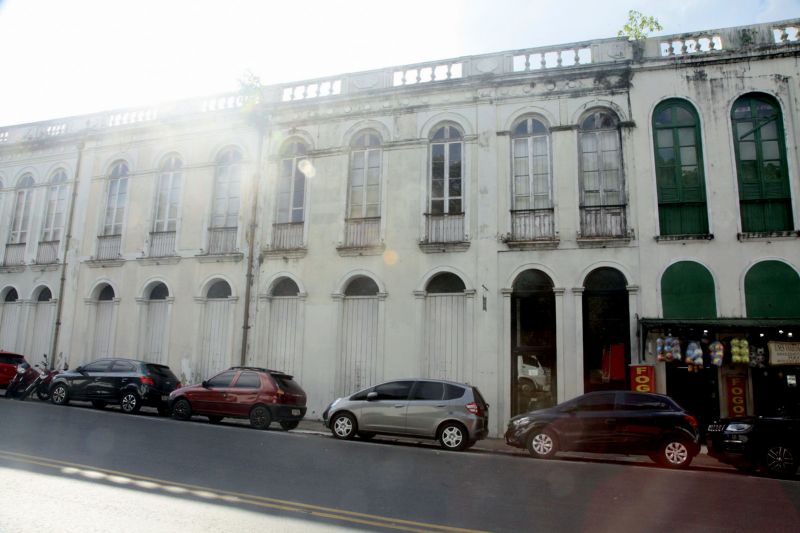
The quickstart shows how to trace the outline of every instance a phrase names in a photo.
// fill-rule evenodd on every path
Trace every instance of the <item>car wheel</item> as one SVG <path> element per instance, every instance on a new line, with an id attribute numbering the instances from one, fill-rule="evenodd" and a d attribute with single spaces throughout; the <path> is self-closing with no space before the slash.
<path id="1" fill-rule="evenodd" d="M 558 450 L 558 443 L 555 435 L 551 430 L 545 429 L 544 430 L 536 431 L 532 434 L 528 442 L 528 450 L 531 455 L 536 458 L 545 459 L 553 458 L 556 454 Z"/>
<path id="2" fill-rule="evenodd" d="M 47 391 L 46 387 L 41 387 L 39 388 L 38 388 L 36 393 L 39 400 L 42 401 L 46 401 L 48 400 L 50 396 L 48 391 Z"/>
<path id="3" fill-rule="evenodd" d="M 122 411 L 128 414 L 134 414 L 138 412 L 141 407 L 141 403 L 140 398 L 138 394 L 132 391 L 127 391 L 129 392 L 124 392 L 120 400 L 120 406 Z"/>
<path id="4" fill-rule="evenodd" d="M 283 430 L 288 431 L 293 430 L 297 428 L 299 424 L 299 421 L 282 421 L 281 420 L 280 425 Z"/>
<path id="5" fill-rule="evenodd" d="M 441 427 L 439 433 L 439 441 L 442 448 L 453 451 L 461 451 L 467 446 L 468 438 L 467 432 L 463 425 L 458 423 L 450 422 Z"/>
<path id="6" fill-rule="evenodd" d="M 252 408 L 249 415 L 251 426 L 256 429 L 265 430 L 271 425 L 271 416 L 267 407 L 259 405 Z"/>
<path id="7" fill-rule="evenodd" d="M 177 420 L 190 420 L 192 412 L 191 406 L 188 400 L 184 398 L 179 398 L 174 404 L 172 410 L 172 417 Z"/>
<path id="8" fill-rule="evenodd" d="M 69 402 L 69 395 L 67 387 L 63 384 L 57 384 L 53 389 L 51 393 L 51 400 L 53 404 L 60 405 L 67 405 Z"/>
<path id="9" fill-rule="evenodd" d="M 663 443 L 659 450 L 657 462 L 665 467 L 672 468 L 687 468 L 693 460 L 693 456 L 691 452 L 688 444 L 684 439 L 678 438 L 670 438 Z"/>
<path id="10" fill-rule="evenodd" d="M 107 403 L 104 401 L 99 400 L 95 400 L 91 402 L 93 407 L 97 409 L 103 409 L 106 407 Z"/>
<path id="11" fill-rule="evenodd" d="M 796 452 L 786 445 L 779 443 L 775 443 L 768 446 L 764 452 L 763 461 L 763 465 L 770 474 L 777 476 L 792 476 L 797 470 L 798 466 Z"/>
<path id="12" fill-rule="evenodd" d="M 333 436 L 339 439 L 346 440 L 352 440 L 357 433 L 357 423 L 354 417 L 349 413 L 342 413 L 336 415 L 331 422 L 331 428 Z"/>
<path id="13" fill-rule="evenodd" d="M 371 432 L 358 432 L 358 437 L 363 440 L 368 441 L 374 438 L 376 434 Z"/>
<path id="14" fill-rule="evenodd" d="M 224 417 L 222 416 L 214 415 L 210 415 L 209 414 L 208 419 L 211 424 L 218 424 L 222 421 Z"/>

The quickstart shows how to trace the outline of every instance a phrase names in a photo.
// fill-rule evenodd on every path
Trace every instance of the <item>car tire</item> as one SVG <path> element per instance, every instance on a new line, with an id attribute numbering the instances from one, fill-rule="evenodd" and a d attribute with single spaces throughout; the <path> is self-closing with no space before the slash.
<path id="1" fill-rule="evenodd" d="M 192 410 L 190 402 L 184 398 L 180 398 L 173 404 L 171 416 L 175 419 L 184 421 L 190 419 L 192 415 Z"/>
<path id="2" fill-rule="evenodd" d="M 211 424 L 219 424 L 224 418 L 223 416 L 213 415 L 208 415 L 208 419 Z"/>
<path id="3" fill-rule="evenodd" d="M 124 391 L 120 399 L 120 407 L 123 412 L 129 414 L 135 414 L 140 410 L 141 406 L 141 399 L 139 395 L 135 392 L 131 391 Z"/>
<path id="4" fill-rule="evenodd" d="M 288 431 L 293 430 L 297 428 L 299 424 L 299 421 L 282 421 L 281 420 L 280 425 L 283 430 Z"/>
<path id="5" fill-rule="evenodd" d="M 376 434 L 372 432 L 358 432 L 358 436 L 361 440 L 368 441 L 372 439 L 376 436 Z"/>
<path id="6" fill-rule="evenodd" d="M 105 401 L 99 400 L 93 400 L 91 403 L 94 408 L 99 409 L 103 409 L 105 408 L 107 404 Z"/>
<path id="7" fill-rule="evenodd" d="M 678 469 L 687 468 L 691 463 L 694 457 L 691 452 L 691 447 L 687 440 L 679 437 L 675 437 L 666 439 L 659 448 L 657 456 L 657 461 L 661 466 Z"/>
<path id="8" fill-rule="evenodd" d="M 249 416 L 251 426 L 256 429 L 263 430 L 268 429 L 271 423 L 271 417 L 268 407 L 261 405 L 256 405 L 251 410 Z"/>
<path id="9" fill-rule="evenodd" d="M 354 438 L 358 432 L 357 422 L 353 415 L 349 413 L 340 413 L 333 417 L 330 425 L 332 433 L 334 437 L 343 440 L 350 440 Z"/>
<path id="10" fill-rule="evenodd" d="M 454 422 L 448 422 L 440 427 L 438 439 L 441 447 L 446 450 L 455 451 L 460 451 L 465 449 L 469 441 L 467 429 L 462 424 Z"/>
<path id="11" fill-rule="evenodd" d="M 778 477 L 792 477 L 798 469 L 798 451 L 783 443 L 772 443 L 766 447 L 763 454 L 762 463 L 767 472 L 771 475 Z"/>
<path id="12" fill-rule="evenodd" d="M 533 432 L 528 440 L 527 448 L 532 457 L 542 459 L 549 459 L 554 457 L 558 451 L 558 440 L 555 434 L 550 429 L 541 429 Z"/>
<path id="13" fill-rule="evenodd" d="M 36 392 L 37 396 L 40 401 L 46 401 L 48 400 L 50 396 L 48 391 L 47 391 L 46 387 L 39 387 Z"/>
<path id="14" fill-rule="evenodd" d="M 51 390 L 51 403 L 58 405 L 68 405 L 69 401 L 69 392 L 65 384 L 58 384 Z"/>

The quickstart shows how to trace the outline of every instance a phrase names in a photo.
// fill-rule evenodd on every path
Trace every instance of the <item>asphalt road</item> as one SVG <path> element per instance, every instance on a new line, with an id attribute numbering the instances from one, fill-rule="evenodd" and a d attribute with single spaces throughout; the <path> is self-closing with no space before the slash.
<path id="1" fill-rule="evenodd" d="M 179 422 L 150 415 L 124 415 L 113 408 L 101 412 L 88 407 L 59 407 L 48 404 L 0 399 L 0 531 L 277 531 L 356 530 L 457 531 L 461 530 L 524 531 L 796 531 L 800 520 L 800 483 L 723 472 L 673 471 L 646 466 L 537 460 L 496 454 L 444 452 L 434 448 L 373 442 L 340 442 L 332 438 L 278 430 L 258 431 L 235 425 L 214 426 L 205 422 Z"/>

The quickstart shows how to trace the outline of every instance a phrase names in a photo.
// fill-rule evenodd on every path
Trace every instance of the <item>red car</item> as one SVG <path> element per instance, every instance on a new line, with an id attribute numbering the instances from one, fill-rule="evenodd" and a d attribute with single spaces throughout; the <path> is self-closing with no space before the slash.
<path id="1" fill-rule="evenodd" d="M 4 389 L 7 388 L 9 383 L 16 373 L 17 366 L 21 363 L 25 362 L 24 356 L 6 351 L 0 351 L 0 388 Z"/>
<path id="2" fill-rule="evenodd" d="M 249 418 L 252 427 L 259 429 L 267 429 L 273 421 L 278 422 L 285 431 L 296 428 L 306 411 L 306 395 L 302 388 L 293 380 L 293 376 L 278 371 L 253 367 L 233 367 L 199 384 L 181 388 L 171 392 L 169 400 L 173 417 L 179 420 L 188 420 L 194 415 L 202 415 L 207 417 L 211 423 L 219 423 L 224 417 L 239 418 Z"/>

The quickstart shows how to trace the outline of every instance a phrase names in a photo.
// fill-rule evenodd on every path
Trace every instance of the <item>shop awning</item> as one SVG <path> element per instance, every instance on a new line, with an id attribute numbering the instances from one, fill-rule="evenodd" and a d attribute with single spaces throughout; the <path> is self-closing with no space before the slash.
<path id="1" fill-rule="evenodd" d="M 689 319 L 639 318 L 639 324 L 644 329 L 656 329 L 666 327 L 703 327 L 709 329 L 722 328 L 797 328 L 800 330 L 800 318 L 746 318 L 733 317 L 729 318 Z"/>

